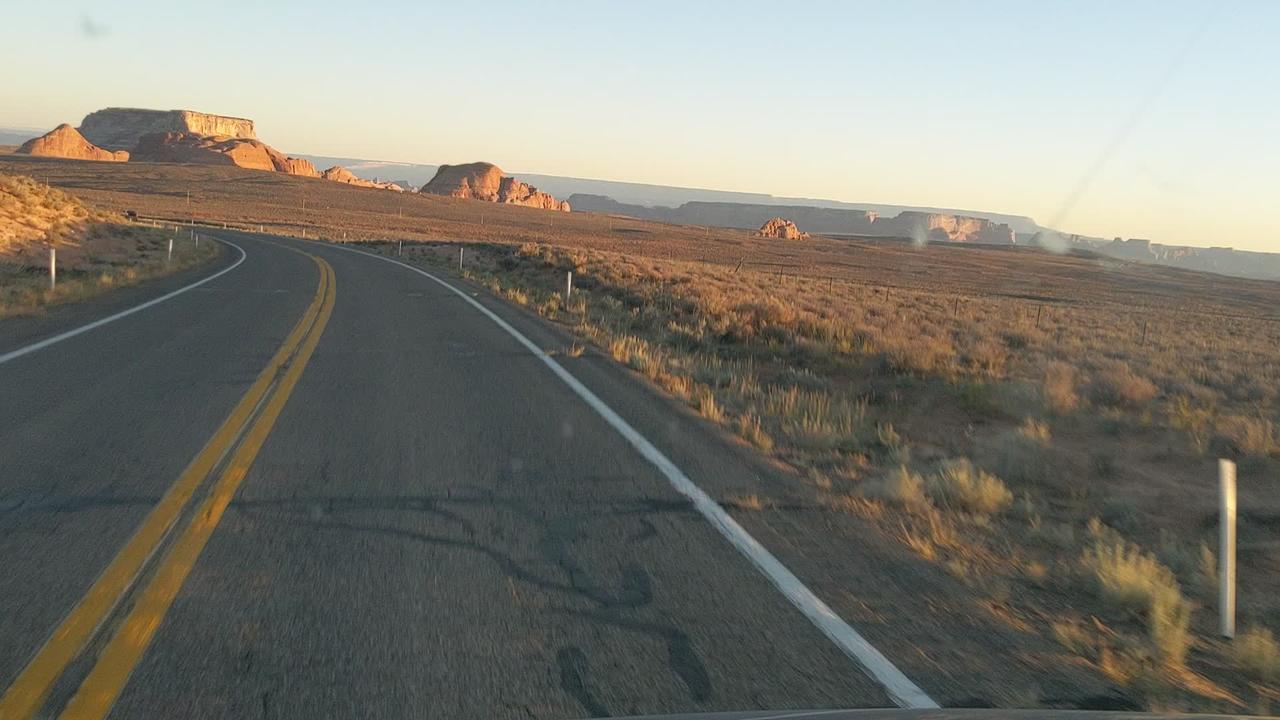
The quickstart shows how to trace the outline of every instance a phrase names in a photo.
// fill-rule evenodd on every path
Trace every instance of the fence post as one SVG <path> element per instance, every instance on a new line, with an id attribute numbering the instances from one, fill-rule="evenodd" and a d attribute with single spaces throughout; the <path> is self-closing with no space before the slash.
<path id="1" fill-rule="evenodd" d="M 1219 597 L 1221 634 L 1227 638 L 1235 638 L 1235 605 L 1236 583 L 1235 558 L 1236 534 L 1236 464 L 1230 460 L 1219 459 L 1220 496 Z"/>
<path id="2" fill-rule="evenodd" d="M 49 264 L 49 268 L 50 290 L 54 289 L 56 286 L 56 247 L 50 244 Z"/>

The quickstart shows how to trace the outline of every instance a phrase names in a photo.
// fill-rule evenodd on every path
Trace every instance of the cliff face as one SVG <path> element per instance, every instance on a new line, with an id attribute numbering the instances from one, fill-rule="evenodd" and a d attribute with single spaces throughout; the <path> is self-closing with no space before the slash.
<path id="1" fill-rule="evenodd" d="M 21 154 L 89 160 L 123 162 L 129 160 L 129 152 L 113 152 L 99 147 L 89 142 L 74 128 L 67 124 L 63 124 L 43 136 L 27 141 L 16 152 Z"/>
<path id="2" fill-rule="evenodd" d="M 113 150 L 127 150 L 136 146 L 143 136 L 156 133 L 174 132 L 244 139 L 256 139 L 252 120 L 216 115 L 185 110 L 173 110 L 167 111 L 127 108 L 107 108 L 89 114 L 84 118 L 79 129 L 86 139 L 101 147 Z"/>
<path id="3" fill-rule="evenodd" d="M 986 219 L 954 215 L 906 211 L 892 218 L 879 221 L 887 224 L 884 229 L 892 229 L 894 234 L 909 237 L 919 242 L 963 242 L 1001 244 L 1015 244 L 1014 231 L 1008 225 L 993 223 Z"/>
<path id="4" fill-rule="evenodd" d="M 452 197 L 526 206 L 568 212 L 570 207 L 569 203 L 557 201 L 554 197 L 512 177 L 504 176 L 500 168 L 486 161 L 460 165 L 442 165 L 432 179 L 422 187 L 421 192 Z"/>

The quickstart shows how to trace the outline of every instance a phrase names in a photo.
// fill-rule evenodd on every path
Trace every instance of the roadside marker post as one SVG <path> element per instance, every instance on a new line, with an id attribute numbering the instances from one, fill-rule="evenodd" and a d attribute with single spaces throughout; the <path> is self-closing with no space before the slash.
<path id="1" fill-rule="evenodd" d="M 567 302 L 571 297 L 573 285 L 573 274 L 572 270 L 567 272 L 565 299 Z"/>
<path id="2" fill-rule="evenodd" d="M 462 271 L 464 267 L 464 248 L 460 247 L 459 250 L 459 270 Z"/>
<path id="3" fill-rule="evenodd" d="M 403 252 L 403 241 L 401 238 L 398 242 L 398 247 L 397 254 L 398 256 L 402 256 Z"/>
<path id="4" fill-rule="evenodd" d="M 50 244 L 49 266 L 50 290 L 54 289 L 56 286 L 56 247 Z"/>
<path id="5" fill-rule="evenodd" d="M 168 252 L 166 262 L 171 262 L 173 251 L 173 239 L 169 237 L 168 246 Z M 198 244 L 198 234 L 196 237 L 196 241 Z"/>
<path id="6" fill-rule="evenodd" d="M 1226 638 L 1235 638 L 1236 574 L 1235 564 L 1236 554 L 1236 464 L 1230 460 L 1219 459 L 1220 498 L 1219 590 L 1220 622 L 1221 635 Z"/>

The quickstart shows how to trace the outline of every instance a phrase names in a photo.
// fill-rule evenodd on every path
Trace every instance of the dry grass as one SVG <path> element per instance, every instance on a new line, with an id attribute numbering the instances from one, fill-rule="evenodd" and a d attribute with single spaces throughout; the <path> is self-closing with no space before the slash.
<path id="1" fill-rule="evenodd" d="M 921 509 L 932 506 L 925 488 L 925 479 L 919 474 L 912 472 L 905 466 L 898 466 L 877 482 L 868 483 L 866 491 L 869 496 L 914 509 Z"/>
<path id="2" fill-rule="evenodd" d="M 928 486 L 930 494 L 939 505 L 978 515 L 991 515 L 1001 513 L 1012 504 L 1013 494 L 998 477 L 974 467 L 971 461 L 962 458 L 945 462 L 937 474 L 931 478 Z"/>
<path id="3" fill-rule="evenodd" d="M 82 299 L 119 287 L 196 265 L 217 255 L 217 245 L 209 242 L 197 248 L 186 236 L 177 241 L 172 262 L 168 258 L 168 244 L 173 231 L 128 224 L 119 218 L 91 209 L 75 198 L 27 177 L 0 175 L 0 317 L 35 313 L 50 305 Z M 51 289 L 48 278 L 49 247 L 57 249 L 58 283 Z"/>
<path id="4" fill-rule="evenodd" d="M 1191 606 L 1184 598 L 1174 573 L 1153 555 L 1125 540 L 1113 531 L 1095 523 L 1093 527 L 1094 544 L 1084 552 L 1083 562 L 1102 600 L 1118 613 L 1142 614 L 1146 619 L 1150 643 L 1155 654 L 1166 666 L 1182 667 L 1191 644 L 1190 626 Z"/>
<path id="5" fill-rule="evenodd" d="M 1232 646 L 1232 655 L 1237 668 L 1254 680 L 1265 683 L 1273 683 L 1280 679 L 1280 646 L 1271 631 L 1265 628 L 1255 627 L 1246 630 L 1236 637 Z"/>

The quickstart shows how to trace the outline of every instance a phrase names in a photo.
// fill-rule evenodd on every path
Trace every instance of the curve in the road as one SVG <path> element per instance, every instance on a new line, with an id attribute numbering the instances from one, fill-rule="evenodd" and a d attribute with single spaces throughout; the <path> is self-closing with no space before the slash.
<path id="1" fill-rule="evenodd" d="M 500 327 L 542 362 L 644 457 L 656 467 L 677 491 L 689 499 L 700 514 L 782 592 L 784 596 L 835 644 L 882 686 L 893 701 L 901 707 L 915 709 L 934 709 L 940 706 L 804 584 L 663 453 L 607 404 L 531 340 L 488 308 L 458 288 L 428 272 L 397 260 L 337 245 L 332 247 L 396 265 L 426 277 L 457 295 Z"/>

